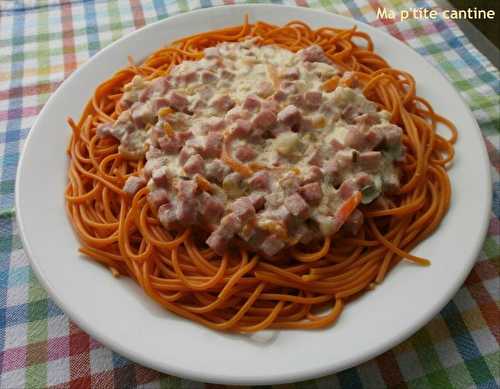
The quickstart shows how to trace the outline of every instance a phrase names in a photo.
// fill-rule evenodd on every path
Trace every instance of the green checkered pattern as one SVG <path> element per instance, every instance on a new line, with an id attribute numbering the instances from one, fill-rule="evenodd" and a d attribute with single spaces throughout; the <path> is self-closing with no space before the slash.
<path id="1" fill-rule="evenodd" d="M 23 142 L 39 111 L 63 79 L 98 51 L 120 37 L 151 22 L 195 8 L 234 3 L 234 0 L 164 1 L 44 0 L 0 1 L 0 360 L 0 389 L 53 387 L 62 388 L 180 388 L 219 387 L 164 375 L 133 363 L 101 345 L 75 326 L 47 295 L 34 276 L 22 247 L 13 209 L 13 196 L 16 167 Z M 438 315 L 412 337 L 391 350 L 363 364 L 330 376 L 306 382 L 279 386 L 285 388 L 372 388 L 395 387 L 431 388 L 496 388 L 500 385 L 499 346 L 500 331 L 498 262 L 500 254 L 500 189 L 499 72 L 468 40 L 454 22 L 447 20 L 380 21 L 376 16 L 377 8 L 383 7 L 397 11 L 414 7 L 437 7 L 432 0 L 421 1 L 373 0 L 318 1 L 296 0 L 295 5 L 322 9 L 348 16 L 386 31 L 414 48 L 451 81 L 470 107 L 482 130 L 490 158 L 494 189 L 494 198 L 488 235 L 473 270 L 460 290 Z"/>

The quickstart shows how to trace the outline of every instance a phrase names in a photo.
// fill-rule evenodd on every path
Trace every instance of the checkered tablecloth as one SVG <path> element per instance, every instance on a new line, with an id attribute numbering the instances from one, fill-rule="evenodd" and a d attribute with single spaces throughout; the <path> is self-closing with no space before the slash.
<path id="1" fill-rule="evenodd" d="M 62 388 L 133 388 L 180 388 L 217 387 L 164 375 L 133 363 L 101 345 L 79 329 L 55 304 L 36 280 L 22 247 L 15 219 L 13 196 L 16 168 L 23 142 L 41 108 L 65 77 L 102 48 L 124 35 L 147 24 L 180 12 L 222 4 L 222 0 L 112 1 L 0 0 L 0 370 L 0 389 L 53 387 Z M 441 312 L 411 338 L 375 359 L 332 376 L 283 387 L 312 388 L 405 387 L 426 388 L 471 387 L 494 388 L 500 384 L 500 365 L 499 338 L 500 334 L 498 261 L 500 253 L 500 191 L 499 72 L 469 41 L 454 22 L 439 20 L 382 22 L 376 18 L 376 9 L 383 7 L 399 10 L 414 7 L 435 7 L 433 1 L 362 0 L 318 1 L 296 0 L 296 5 L 323 9 L 352 17 L 386 31 L 413 47 L 449 79 L 469 105 L 481 127 L 489 154 L 494 185 L 494 199 L 488 235 L 474 268 L 463 286 Z M 229 5 L 235 0 L 224 0 Z"/>

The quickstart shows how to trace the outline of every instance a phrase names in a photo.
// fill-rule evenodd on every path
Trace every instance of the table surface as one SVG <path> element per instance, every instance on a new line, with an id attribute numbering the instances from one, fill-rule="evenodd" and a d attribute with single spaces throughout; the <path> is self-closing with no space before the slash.
<path id="1" fill-rule="evenodd" d="M 125 34 L 157 20 L 196 8 L 235 3 L 235 0 L 163 1 L 46 0 L 0 1 L 0 362 L 0 388 L 11 389 L 24 387 L 95 388 L 178 388 L 217 387 L 161 374 L 136 364 L 107 349 L 76 327 L 48 296 L 35 278 L 21 244 L 14 211 L 14 188 L 16 168 L 22 145 L 37 115 L 51 94 L 69 74 L 99 50 Z M 417 333 L 393 349 L 366 363 L 331 376 L 283 387 L 311 388 L 360 387 L 413 387 L 417 388 L 476 387 L 492 388 L 500 386 L 500 333 L 498 261 L 500 257 L 500 148 L 499 109 L 500 79 L 498 70 L 475 48 L 457 25 L 451 21 L 437 20 L 382 22 L 376 18 L 377 7 L 385 7 L 399 10 L 417 6 L 436 7 L 434 1 L 362 0 L 334 1 L 330 0 L 290 2 L 276 0 L 272 2 L 314 7 L 349 16 L 382 29 L 414 48 L 450 80 L 469 105 L 481 128 L 490 158 L 494 190 L 494 198 L 488 234 L 475 266 L 465 283 L 442 311 Z"/>

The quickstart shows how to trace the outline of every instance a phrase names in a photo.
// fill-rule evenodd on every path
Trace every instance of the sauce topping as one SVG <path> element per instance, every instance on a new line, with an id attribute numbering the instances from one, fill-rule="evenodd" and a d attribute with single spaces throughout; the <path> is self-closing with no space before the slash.
<path id="1" fill-rule="evenodd" d="M 173 68 L 169 76 L 148 81 L 138 76 L 125 86 L 121 104 L 126 108 L 114 123 L 101 125 L 98 130 L 101 136 L 113 135 L 120 142 L 119 151 L 128 158 L 147 158 L 142 177 L 129 177 L 123 189 L 133 195 L 146 182 L 150 190 L 148 200 L 157 213 L 160 221 L 167 229 L 194 226 L 209 231 L 207 243 L 219 255 L 237 238 L 245 242 L 247 246 L 269 257 L 298 242 L 306 244 L 319 237 L 333 235 L 342 227 L 356 234 L 363 222 L 363 214 L 356 208 L 359 202 L 369 203 L 384 194 L 399 190 L 399 171 L 394 163 L 403 157 L 402 130 L 389 122 L 389 112 L 378 110 L 376 104 L 366 99 L 348 73 L 342 74 L 328 59 L 319 46 L 311 46 L 295 53 L 276 46 L 259 46 L 253 39 L 242 42 L 222 44 L 205 50 L 204 58 L 198 61 L 185 61 Z M 341 83 L 329 93 L 325 83 L 336 75 Z"/>

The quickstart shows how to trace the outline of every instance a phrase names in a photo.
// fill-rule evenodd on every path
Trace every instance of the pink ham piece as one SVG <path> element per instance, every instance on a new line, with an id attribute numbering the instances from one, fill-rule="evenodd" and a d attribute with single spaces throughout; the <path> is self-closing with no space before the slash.
<path id="1" fill-rule="evenodd" d="M 270 176 L 268 172 L 263 170 L 255 173 L 250 177 L 248 183 L 252 190 L 269 190 L 270 184 Z"/>
<path id="2" fill-rule="evenodd" d="M 219 157 L 222 151 L 223 134 L 217 132 L 212 132 L 207 135 L 204 146 L 202 151 L 202 155 L 207 158 L 212 158 Z"/>
<path id="3" fill-rule="evenodd" d="M 168 170 L 166 166 L 162 166 L 157 169 L 154 170 L 152 174 L 152 179 L 154 183 L 157 187 L 166 187 L 168 184 L 170 176 Z"/>
<path id="4" fill-rule="evenodd" d="M 312 45 L 299 51 L 298 54 L 304 61 L 309 62 L 318 62 L 331 63 L 331 62 L 326 56 L 323 50 L 320 46 L 316 45 Z"/>
<path id="5" fill-rule="evenodd" d="M 382 161 L 382 156 L 381 152 L 377 151 L 366 151 L 368 152 L 364 152 L 360 153 L 359 158 L 359 162 L 362 168 L 367 170 L 370 171 L 375 171 L 379 168 L 380 164 Z"/>
<path id="6" fill-rule="evenodd" d="M 305 175 L 303 179 L 302 184 L 306 184 L 318 181 L 322 179 L 323 177 L 323 173 L 321 169 L 319 167 L 315 166 L 311 166 L 308 171 Z"/>
<path id="7" fill-rule="evenodd" d="M 279 121 L 285 124 L 285 125 L 292 126 L 299 124 L 301 120 L 302 116 L 301 112 L 299 110 L 296 106 L 292 105 L 288 105 L 282 110 L 278 113 L 277 117 L 278 121 Z"/>
<path id="8" fill-rule="evenodd" d="M 207 59 L 212 59 L 219 58 L 221 54 L 220 53 L 219 49 L 216 47 L 211 47 L 204 49 L 204 57 Z"/>
<path id="9" fill-rule="evenodd" d="M 205 120 L 201 125 L 202 130 L 205 132 L 210 132 L 214 131 L 217 132 L 223 130 L 226 124 L 225 120 L 221 118 L 213 116 Z"/>
<path id="10" fill-rule="evenodd" d="M 188 99 L 184 96 L 175 91 L 172 91 L 168 93 L 166 97 L 168 101 L 170 107 L 171 107 L 178 111 L 183 111 L 187 108 L 189 103 Z"/>
<path id="11" fill-rule="evenodd" d="M 254 111 L 259 109 L 261 105 L 261 101 L 260 98 L 255 95 L 251 95 L 247 96 L 243 104 L 243 108 L 248 110 L 250 111 Z"/>
<path id="12" fill-rule="evenodd" d="M 152 191 L 148 194 L 147 198 L 150 204 L 155 208 L 159 207 L 160 206 L 169 202 L 169 196 L 167 190 L 163 188 L 159 188 Z"/>
<path id="13" fill-rule="evenodd" d="M 212 101 L 211 106 L 213 107 L 220 112 L 226 112 L 228 111 L 235 106 L 235 103 L 233 99 L 228 95 L 223 95 L 218 97 Z"/>
<path id="14" fill-rule="evenodd" d="M 249 145 L 247 143 L 236 148 L 235 155 L 237 159 L 243 162 L 247 162 L 252 160 L 256 157 L 256 153 L 254 149 Z"/>
<path id="15" fill-rule="evenodd" d="M 205 192 L 203 192 L 200 197 L 201 197 L 199 202 L 200 206 L 200 213 L 203 218 L 205 222 L 211 223 L 215 223 L 219 220 L 222 215 L 224 211 L 224 203 L 220 199 Z"/>
<path id="16" fill-rule="evenodd" d="M 143 128 L 149 123 L 153 120 L 153 113 L 149 104 L 145 103 L 139 103 L 135 103 L 131 108 L 131 117 L 133 122 L 137 128 Z"/>
<path id="17" fill-rule="evenodd" d="M 243 225 L 247 223 L 247 222 L 255 217 L 255 209 L 250 198 L 246 197 L 241 197 L 233 202 L 228 208 L 233 211 L 234 215 L 236 215 Z"/>
<path id="18" fill-rule="evenodd" d="M 309 207 L 305 200 L 297 193 L 291 195 L 286 198 L 284 203 L 286 207 L 290 212 L 293 215 L 304 219 L 308 217 L 309 213 Z"/>
<path id="19" fill-rule="evenodd" d="M 285 247 L 285 242 L 275 235 L 273 234 L 274 235 L 269 235 L 262 243 L 260 246 L 260 250 L 268 257 L 271 257 L 275 255 L 281 250 Z"/>
<path id="20" fill-rule="evenodd" d="M 194 154 L 196 155 L 191 156 L 186 162 L 183 167 L 184 171 L 189 175 L 200 174 L 204 175 L 204 161 L 202 157 L 198 154 Z"/>
<path id="21" fill-rule="evenodd" d="M 265 196 L 262 194 L 257 193 L 253 193 L 248 196 L 248 197 L 252 203 L 252 204 L 256 211 L 258 211 L 262 209 L 265 205 L 266 201 Z"/>
<path id="22" fill-rule="evenodd" d="M 96 133 L 99 138 L 103 138 L 108 136 L 112 136 L 113 135 L 112 130 L 113 128 L 111 124 L 109 123 L 103 123 L 98 126 L 96 130 Z"/>
<path id="23" fill-rule="evenodd" d="M 295 68 L 289 68 L 291 69 L 287 69 L 282 75 L 282 78 L 290 80 L 296 80 L 300 78 L 300 73 L 299 69 Z"/>
<path id="24" fill-rule="evenodd" d="M 256 127 L 263 129 L 268 129 L 274 125 L 275 125 L 277 120 L 276 115 L 273 111 L 269 110 L 264 110 L 257 114 L 253 121 L 253 125 Z"/>
<path id="25" fill-rule="evenodd" d="M 216 253 L 219 255 L 223 255 L 226 248 L 229 242 L 235 234 L 241 230 L 242 226 L 241 222 L 237 216 L 233 213 L 231 213 L 222 218 L 220 225 L 216 228 L 208 238 L 206 242 L 209 247 Z"/>
<path id="26" fill-rule="evenodd" d="M 363 150 L 365 146 L 366 137 L 365 136 L 357 127 L 353 126 L 349 126 L 348 130 L 345 137 L 344 142 L 345 146 L 358 150 Z"/>
<path id="27" fill-rule="evenodd" d="M 177 192 L 179 199 L 183 200 L 185 199 L 189 200 L 193 200 L 196 194 L 198 187 L 197 183 L 193 180 L 179 180 L 177 186 Z"/>
<path id="28" fill-rule="evenodd" d="M 241 137 L 241 138 L 249 136 L 251 134 L 252 126 L 251 122 L 248 120 L 241 119 L 237 119 L 233 127 L 232 134 L 237 137 Z"/>
<path id="29" fill-rule="evenodd" d="M 176 215 L 179 222 L 183 226 L 195 224 L 197 217 L 197 208 L 194 199 L 181 199 L 177 204 Z"/>
<path id="30" fill-rule="evenodd" d="M 304 94 L 304 99 L 305 105 L 309 108 L 313 109 L 317 109 L 321 104 L 322 100 L 322 92 L 318 91 L 309 91 Z"/>
<path id="31" fill-rule="evenodd" d="M 216 81 L 218 78 L 216 74 L 212 72 L 208 71 L 203 71 L 201 74 L 201 79 L 203 83 L 208 83 Z"/>
<path id="32" fill-rule="evenodd" d="M 176 207 L 171 203 L 165 203 L 158 208 L 158 218 L 160 222 L 164 227 L 168 229 L 174 227 L 175 223 L 178 221 Z"/>
<path id="33" fill-rule="evenodd" d="M 143 177 L 135 176 L 131 176 L 129 177 L 128 177 L 123 187 L 123 190 L 128 194 L 132 196 L 135 195 L 135 194 L 138 190 L 146 185 L 146 181 Z"/>
<path id="34" fill-rule="evenodd" d="M 272 83 L 268 81 L 260 81 L 257 87 L 257 93 L 260 97 L 265 98 L 269 96 L 273 93 L 274 89 Z"/>
<path id="35" fill-rule="evenodd" d="M 299 192 L 304 199 L 310 204 L 314 204 L 314 205 L 318 204 L 321 200 L 323 195 L 322 191 L 321 186 L 318 182 L 312 182 L 314 183 L 307 184 L 303 186 L 299 189 Z"/>
<path id="36" fill-rule="evenodd" d="M 213 159 L 212 161 L 206 164 L 205 168 L 205 172 L 206 178 L 217 183 L 221 183 L 226 175 L 230 173 L 230 169 L 222 160 L 218 159 Z"/>

